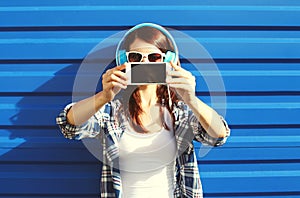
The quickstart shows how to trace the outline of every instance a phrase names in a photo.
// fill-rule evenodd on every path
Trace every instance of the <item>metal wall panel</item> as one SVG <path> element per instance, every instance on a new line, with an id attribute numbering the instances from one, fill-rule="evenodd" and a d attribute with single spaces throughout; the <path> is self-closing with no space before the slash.
<path id="1" fill-rule="evenodd" d="M 171 1 L 152 0 L 151 4 L 146 1 L 111 1 L 81 0 L 25 1 L 0 1 L 0 165 L 0 197 L 15 198 L 43 197 L 56 198 L 69 197 L 96 198 L 99 191 L 99 165 L 97 160 L 85 147 L 81 142 L 64 139 L 55 124 L 55 118 L 64 105 L 71 102 L 74 80 L 81 62 L 96 45 L 108 37 L 141 22 L 154 22 L 180 31 L 192 37 L 204 46 L 214 60 L 223 79 L 227 98 L 226 118 L 232 129 L 232 135 L 223 147 L 211 149 L 206 156 L 201 156 L 202 148 L 199 143 L 195 143 L 205 197 L 300 197 L 300 124 L 299 120 L 300 106 L 300 2 L 295 0 L 240 0 Z M 205 79 L 219 74 L 209 70 L 209 65 L 203 64 L 204 71 L 199 73 L 188 61 L 192 59 L 192 64 L 202 60 L 195 57 L 181 57 L 182 66 L 194 73 L 197 77 L 197 95 L 224 114 L 223 104 L 215 104 L 210 101 L 218 91 L 211 93 Z M 83 78 L 97 77 L 97 67 L 93 67 L 86 74 L 81 74 Z M 177 42 L 182 46 L 187 41 L 178 37 Z M 109 54 L 106 58 L 113 59 L 113 46 Z M 115 46 L 117 41 L 112 39 L 111 45 Z"/>

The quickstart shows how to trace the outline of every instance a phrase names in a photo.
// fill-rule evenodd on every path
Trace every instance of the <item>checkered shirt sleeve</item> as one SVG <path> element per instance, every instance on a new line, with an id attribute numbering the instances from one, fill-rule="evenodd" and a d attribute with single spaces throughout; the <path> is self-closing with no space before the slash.
<path id="1" fill-rule="evenodd" d="M 79 140 L 85 138 L 93 138 L 97 136 L 100 132 L 101 128 L 98 119 L 95 115 L 90 118 L 87 122 L 82 125 L 78 126 L 70 124 L 67 119 L 67 114 L 68 112 L 74 104 L 75 103 L 71 103 L 64 108 L 56 118 L 56 122 L 61 130 L 61 131 L 65 138 Z"/>
<path id="2" fill-rule="evenodd" d="M 200 122 L 198 120 L 196 116 L 192 113 L 191 112 L 190 119 L 190 124 L 192 128 L 194 135 L 194 140 L 200 142 L 205 145 L 216 146 L 222 146 L 227 140 L 227 139 L 230 135 L 230 129 L 227 123 L 222 116 L 219 117 L 223 123 L 226 129 L 226 133 L 225 137 L 221 138 L 215 138 L 210 136 L 202 126 Z"/>

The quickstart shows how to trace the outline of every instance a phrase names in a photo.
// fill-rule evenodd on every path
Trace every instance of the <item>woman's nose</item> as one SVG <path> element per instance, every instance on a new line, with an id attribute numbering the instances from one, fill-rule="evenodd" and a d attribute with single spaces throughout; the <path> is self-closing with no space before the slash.
<path id="1" fill-rule="evenodd" d="M 148 58 L 146 57 L 148 56 L 143 56 L 141 62 L 149 62 Z"/>

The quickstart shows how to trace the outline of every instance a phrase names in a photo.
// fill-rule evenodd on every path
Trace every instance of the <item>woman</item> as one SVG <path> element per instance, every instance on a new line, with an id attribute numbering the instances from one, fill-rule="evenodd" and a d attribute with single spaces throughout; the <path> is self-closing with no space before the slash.
<path id="1" fill-rule="evenodd" d="M 100 191 L 102 197 L 169 197 L 202 197 L 202 189 L 192 140 L 215 146 L 219 146 L 225 143 L 230 131 L 225 121 L 211 108 L 195 96 L 195 77 L 189 72 L 179 66 L 178 54 L 176 44 L 167 30 L 158 25 L 145 23 L 130 29 L 119 45 L 117 51 L 117 66 L 106 71 L 102 77 L 103 90 L 91 97 L 67 106 L 57 118 L 57 122 L 66 138 L 79 139 L 90 137 L 99 138 L 103 147 L 103 159 Z M 173 70 L 167 73 L 166 84 L 145 84 L 136 86 L 128 85 L 126 74 L 123 71 L 129 62 L 164 62 L 169 62 Z M 123 95 L 122 99 L 115 99 L 115 96 L 122 90 Z"/>

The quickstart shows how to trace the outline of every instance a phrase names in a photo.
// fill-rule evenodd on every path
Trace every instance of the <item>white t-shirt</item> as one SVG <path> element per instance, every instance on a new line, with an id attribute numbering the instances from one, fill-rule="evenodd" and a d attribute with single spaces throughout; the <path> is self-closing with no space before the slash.
<path id="1" fill-rule="evenodd" d="M 136 133 L 128 124 L 127 129 L 123 134 L 119 144 L 119 164 L 122 181 L 122 197 L 127 198 L 158 198 L 156 197 L 165 198 L 173 197 L 174 185 L 174 170 L 176 154 L 176 141 L 174 135 L 173 130 L 169 131 L 163 128 L 158 132 L 147 134 Z M 169 118 L 167 121 L 168 126 L 171 126 Z"/>

